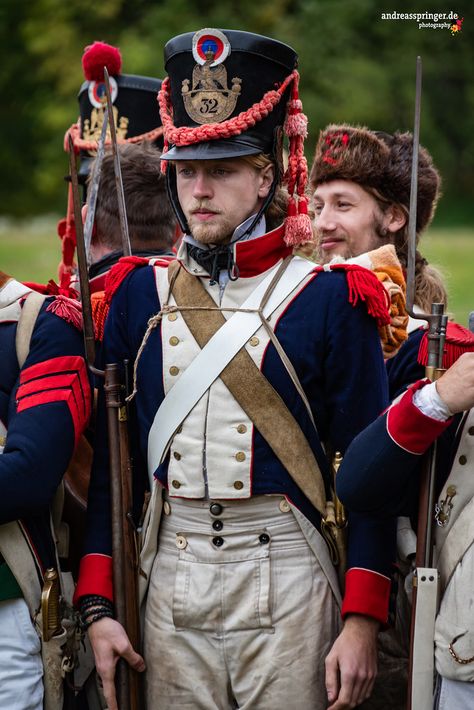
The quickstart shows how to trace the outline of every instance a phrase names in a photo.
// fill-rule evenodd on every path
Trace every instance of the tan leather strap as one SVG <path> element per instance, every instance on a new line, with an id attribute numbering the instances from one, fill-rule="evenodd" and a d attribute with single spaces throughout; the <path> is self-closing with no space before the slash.
<path id="1" fill-rule="evenodd" d="M 261 372 L 243 347 L 221 373 L 220 378 L 270 446 L 277 457 L 299 487 L 324 518 L 326 512 L 326 495 L 322 475 L 313 452 L 300 427 L 280 396 Z M 226 322 L 221 312 L 216 309 L 216 304 L 204 288 L 199 278 L 192 276 L 176 261 L 169 266 L 169 276 L 172 293 L 178 308 L 200 307 L 205 310 L 182 310 L 181 314 L 199 346 L 203 348 L 216 331 Z"/>
<path id="2" fill-rule="evenodd" d="M 46 297 L 36 292 L 32 291 L 27 296 L 23 306 L 20 318 L 18 322 L 16 334 L 16 347 L 17 357 L 19 364 L 21 370 L 30 350 L 30 343 L 33 330 L 41 307 Z"/>

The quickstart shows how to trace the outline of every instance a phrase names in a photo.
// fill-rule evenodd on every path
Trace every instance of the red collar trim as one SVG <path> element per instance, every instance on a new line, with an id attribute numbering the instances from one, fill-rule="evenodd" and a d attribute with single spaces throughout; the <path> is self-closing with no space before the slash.
<path id="1" fill-rule="evenodd" d="M 110 269 L 105 272 L 98 275 L 92 278 L 89 283 L 90 285 L 90 294 L 106 290 L 105 289 L 105 285 L 106 279 L 110 270 Z"/>
<path id="2" fill-rule="evenodd" d="M 288 247 L 285 243 L 283 238 L 284 232 L 284 224 L 274 230 L 254 239 L 238 242 L 235 245 L 234 258 L 239 270 L 240 277 L 249 278 L 263 273 L 274 266 L 277 262 L 289 255 L 292 251 L 292 247 Z"/>

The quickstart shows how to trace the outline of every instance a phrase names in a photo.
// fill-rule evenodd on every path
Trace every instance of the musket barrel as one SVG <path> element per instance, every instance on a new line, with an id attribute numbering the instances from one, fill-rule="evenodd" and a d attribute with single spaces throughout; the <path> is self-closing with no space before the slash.
<path id="1" fill-rule="evenodd" d="M 413 135 L 413 148 L 409 213 L 408 234 L 407 282 L 407 294 L 406 301 L 408 313 L 413 317 L 416 317 L 413 311 L 415 300 L 415 268 L 416 246 L 417 201 L 418 173 L 419 142 L 421 107 L 422 73 L 422 66 L 421 57 L 418 55 L 416 63 L 416 83 L 415 106 L 414 128 Z"/>
<path id="2" fill-rule="evenodd" d="M 69 133 L 68 138 L 70 173 L 74 211 L 74 220 L 75 224 L 77 253 L 84 325 L 84 342 L 87 361 L 90 368 L 94 367 L 95 355 L 95 340 L 93 326 L 93 322 L 87 266 L 87 259 L 85 250 L 80 198 L 78 181 L 76 160 L 73 141 Z"/>

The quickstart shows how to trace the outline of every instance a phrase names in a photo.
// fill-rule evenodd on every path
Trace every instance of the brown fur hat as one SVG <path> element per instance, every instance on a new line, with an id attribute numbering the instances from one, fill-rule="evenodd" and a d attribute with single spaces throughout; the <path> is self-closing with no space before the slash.
<path id="1" fill-rule="evenodd" d="M 328 126 L 320 132 L 310 176 L 310 185 L 313 192 L 319 184 L 338 179 L 354 181 L 364 187 L 373 188 L 386 199 L 402 205 L 409 210 L 413 138 L 411 133 L 396 133 L 392 135 L 380 132 L 371 131 L 364 127 L 341 124 Z M 418 171 L 417 234 L 425 229 L 433 217 L 439 195 L 441 179 L 428 151 L 420 145 Z"/>

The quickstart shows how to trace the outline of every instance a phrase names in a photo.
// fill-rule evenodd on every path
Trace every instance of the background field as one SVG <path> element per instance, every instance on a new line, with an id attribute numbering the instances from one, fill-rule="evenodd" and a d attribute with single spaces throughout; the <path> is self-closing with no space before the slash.
<path id="1" fill-rule="evenodd" d="M 51 278 L 57 279 L 57 268 L 60 258 L 60 241 L 56 234 L 56 220 L 49 217 L 22 223 L 8 221 L 0 222 L 0 269 L 14 276 L 20 280 L 30 280 L 42 283 L 46 282 Z M 440 268 L 447 280 L 450 299 L 449 309 L 454 318 L 463 325 L 467 325 L 469 312 L 474 309 L 474 230 L 467 228 L 439 228 L 431 229 L 423 239 L 423 253 L 429 261 Z"/>

